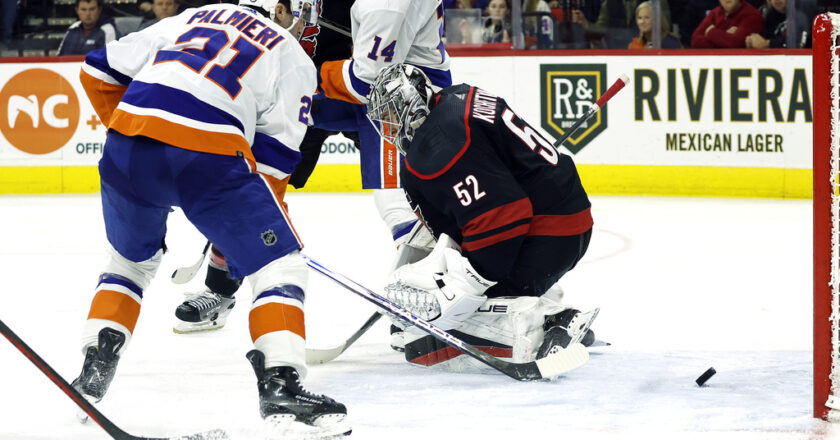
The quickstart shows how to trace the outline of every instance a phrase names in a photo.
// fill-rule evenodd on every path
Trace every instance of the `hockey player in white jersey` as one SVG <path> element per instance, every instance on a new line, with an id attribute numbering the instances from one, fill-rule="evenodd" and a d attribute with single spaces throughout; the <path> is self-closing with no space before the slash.
<path id="1" fill-rule="evenodd" d="M 293 438 L 301 434 L 309 438 L 347 434 L 346 407 L 332 399 L 306 391 L 299 382 L 306 375 L 304 314 L 303 307 L 309 272 L 299 252 L 301 244 L 282 201 L 286 183 L 300 156 L 298 147 L 308 125 L 316 79 L 315 67 L 291 33 L 268 18 L 277 0 L 243 0 L 240 6 L 220 4 L 191 9 L 87 54 L 80 78 L 89 98 L 108 132 L 100 167 L 102 206 L 110 259 L 100 275 L 83 333 L 84 362 L 81 374 L 71 384 L 91 401 L 102 399 L 116 373 L 117 364 L 132 337 L 146 290 L 158 269 L 165 247 L 166 220 L 172 206 L 179 206 L 198 230 L 224 251 L 234 276 L 247 277 L 254 291 L 248 323 L 254 348 L 246 354 L 257 376 L 260 413 L 276 433 Z"/>
<path id="2" fill-rule="evenodd" d="M 383 67 L 404 62 L 420 67 L 432 79 L 433 87 L 439 89 L 451 85 L 450 60 L 442 41 L 444 10 L 439 0 L 388 1 L 383 0 L 356 0 L 350 9 L 353 49 L 351 59 L 324 61 L 319 71 L 319 83 L 322 93 L 313 96 L 313 113 L 314 127 L 335 132 L 359 132 L 362 188 L 372 189 L 377 209 L 390 231 L 396 246 L 402 253 L 409 249 L 403 245 L 410 241 L 416 247 L 427 247 L 430 251 L 434 239 L 421 226 L 406 200 L 401 187 L 399 172 L 403 165 L 401 157 L 393 145 L 381 138 L 366 119 L 364 102 L 378 71 Z M 205 282 L 207 289 L 187 295 L 186 299 L 175 311 L 176 319 L 175 332 L 184 333 L 217 329 L 222 327 L 235 304 L 234 293 L 242 282 L 228 276 L 226 258 L 215 246 L 210 248 L 210 261 Z M 391 328 L 398 340 L 400 329 Z"/>

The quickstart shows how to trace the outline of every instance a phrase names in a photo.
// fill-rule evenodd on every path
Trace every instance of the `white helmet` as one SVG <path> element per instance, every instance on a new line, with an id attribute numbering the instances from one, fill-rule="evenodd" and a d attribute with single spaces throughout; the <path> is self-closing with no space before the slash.
<path id="1" fill-rule="evenodd" d="M 279 0 L 238 0 L 238 6 L 243 7 L 247 7 L 255 10 L 265 16 L 270 17 L 273 21 L 275 14 L 275 8 Z"/>
<path id="2" fill-rule="evenodd" d="M 373 84 L 368 98 L 367 109 L 367 116 L 380 136 L 393 144 L 402 154 L 406 155 L 406 149 L 414 136 L 415 130 L 421 126 L 430 112 L 429 105 L 433 92 L 430 81 L 423 71 L 418 68 L 407 64 L 395 64 L 381 70 Z"/>

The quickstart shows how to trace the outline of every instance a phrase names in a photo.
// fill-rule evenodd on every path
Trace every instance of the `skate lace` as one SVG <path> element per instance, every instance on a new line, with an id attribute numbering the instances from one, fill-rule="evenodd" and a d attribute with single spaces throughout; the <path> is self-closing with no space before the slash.
<path id="1" fill-rule="evenodd" d="M 386 297 L 390 300 L 414 315 L 425 320 L 430 320 L 439 316 L 441 312 L 440 305 L 434 294 L 426 290 L 412 286 L 401 281 L 398 281 L 385 286 Z"/>
<path id="2" fill-rule="evenodd" d="M 206 289 L 196 293 L 186 293 L 187 298 L 185 302 L 189 305 L 199 310 L 209 309 L 217 305 L 222 301 L 219 295 L 209 290 Z"/>

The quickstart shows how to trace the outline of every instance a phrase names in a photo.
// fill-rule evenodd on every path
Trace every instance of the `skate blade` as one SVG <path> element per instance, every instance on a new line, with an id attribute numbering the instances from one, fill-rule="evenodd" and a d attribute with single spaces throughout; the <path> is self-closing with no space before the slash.
<path id="1" fill-rule="evenodd" d="M 179 321 L 173 328 L 173 332 L 177 334 L 185 334 L 218 330 L 224 328 L 225 324 L 224 322 L 219 324 L 218 321 L 209 322 L 205 323 L 195 323 L 181 322 Z"/>
<path id="2" fill-rule="evenodd" d="M 78 408 L 76 413 L 76 417 L 80 424 L 86 424 L 90 419 L 88 414 L 82 409 Z M 88 402 L 92 404 L 96 404 L 100 401 L 93 397 L 88 395 L 82 394 L 82 395 Z"/>
<path id="3" fill-rule="evenodd" d="M 265 417 L 265 425 L 268 439 L 315 440 L 339 439 L 350 434 L 352 429 L 347 420 L 345 414 L 331 414 L 322 416 L 315 420 L 312 425 L 296 421 L 295 415 L 287 414 L 280 414 Z"/>

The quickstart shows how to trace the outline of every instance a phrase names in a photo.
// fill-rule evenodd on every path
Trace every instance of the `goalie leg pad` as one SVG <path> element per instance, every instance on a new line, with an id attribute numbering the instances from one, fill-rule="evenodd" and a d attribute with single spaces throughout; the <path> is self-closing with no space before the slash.
<path id="1" fill-rule="evenodd" d="M 487 353 L 514 362 L 529 362 L 535 359 L 537 350 L 543 339 L 543 328 L 545 316 L 539 299 L 534 297 L 502 297 L 487 299 L 479 308 L 456 329 L 449 332 Z M 430 335 L 418 335 L 408 332 L 406 336 L 405 354 L 406 360 L 415 364 L 427 366 L 449 371 L 464 372 L 495 372 L 489 367 L 438 341 Z"/>

